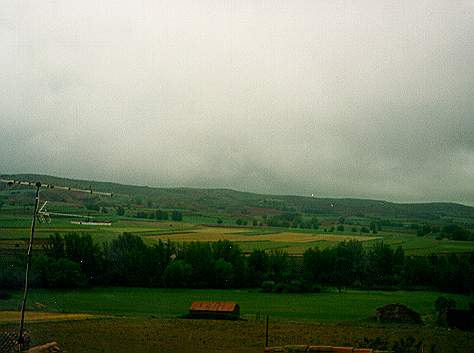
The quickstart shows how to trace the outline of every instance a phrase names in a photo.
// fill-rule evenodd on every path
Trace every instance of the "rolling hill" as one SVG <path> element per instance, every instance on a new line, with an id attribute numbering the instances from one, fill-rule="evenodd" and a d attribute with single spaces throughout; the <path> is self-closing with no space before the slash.
<path id="1" fill-rule="evenodd" d="M 34 182 L 39 180 L 43 183 L 98 190 L 113 193 L 113 197 L 108 203 L 112 205 L 116 205 L 125 203 L 152 204 L 156 207 L 180 209 L 195 212 L 222 212 L 228 214 L 256 214 L 290 212 L 300 212 L 308 214 L 324 214 L 342 216 L 354 216 L 361 215 L 375 217 L 397 217 L 423 219 L 437 219 L 441 217 L 455 217 L 474 218 L 474 207 L 448 202 L 418 203 L 399 203 L 377 200 L 346 198 L 320 198 L 286 195 L 268 195 L 238 191 L 229 189 L 179 188 L 166 188 L 130 185 L 106 182 L 70 179 L 46 175 L 26 174 L 16 174 L 14 175 L 1 175 L 3 179 L 25 180 Z M 83 196 L 69 192 L 68 197 L 72 198 L 79 202 Z M 25 193 L 25 202 L 31 200 L 31 193 Z M 5 189 L 10 186 L 2 184 L 0 188 Z M 61 191 L 44 191 L 53 194 Z M 13 186 L 17 188 L 25 188 L 20 186 Z"/>

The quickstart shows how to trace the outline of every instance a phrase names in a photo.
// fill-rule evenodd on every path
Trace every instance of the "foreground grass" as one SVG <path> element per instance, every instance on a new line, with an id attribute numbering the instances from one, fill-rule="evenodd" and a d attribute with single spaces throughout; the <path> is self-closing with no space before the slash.
<path id="1" fill-rule="evenodd" d="M 78 353 L 92 352 L 137 353 L 147 352 L 190 353 L 228 352 L 243 353 L 262 352 L 265 340 L 265 329 L 264 314 L 270 314 L 269 345 L 304 344 L 343 345 L 363 347 L 368 343 L 364 340 L 381 339 L 392 343 L 411 336 L 422 342 L 426 350 L 438 353 L 470 353 L 474 334 L 434 326 L 430 317 L 434 312 L 433 301 L 442 293 L 425 291 L 410 292 L 404 291 L 391 292 L 375 291 L 369 292 L 361 291 L 331 292 L 315 294 L 268 294 L 244 290 L 182 290 L 135 288 L 95 288 L 79 290 L 32 290 L 29 299 L 29 309 L 34 310 L 40 315 L 46 312 L 60 312 L 69 315 L 76 313 L 109 316 L 105 318 L 59 320 L 36 322 L 27 320 L 26 327 L 31 334 L 33 345 L 54 340 L 66 351 Z M 239 302 L 244 321 L 200 320 L 176 319 L 181 315 L 185 314 L 193 300 L 230 300 Z M 414 325 L 379 324 L 370 319 L 377 307 L 394 302 L 406 304 L 423 315 L 428 324 Z M 16 291 L 11 299 L 0 301 L 0 310 L 14 310 L 18 308 L 22 295 Z M 447 295 L 456 300 L 458 307 L 466 307 L 474 298 L 460 295 Z M 0 329 L 17 330 L 17 323 L 0 323 Z"/>
<path id="2" fill-rule="evenodd" d="M 375 309 L 382 305 L 390 303 L 400 303 L 405 304 L 417 311 L 422 315 L 432 315 L 434 311 L 434 301 L 443 293 L 423 291 L 410 292 L 406 291 L 385 292 L 381 291 L 346 291 L 342 293 L 328 292 L 313 294 L 270 294 L 244 290 L 198 290 L 176 289 L 120 288 L 95 288 L 78 290 L 32 290 L 29 297 L 29 308 L 33 310 L 52 311 L 68 313 L 83 313 L 143 318 L 148 317 L 171 318 L 186 314 L 191 303 L 198 300 L 235 301 L 239 303 L 243 317 L 254 317 L 259 314 L 268 314 L 273 318 L 286 320 L 328 322 L 351 321 L 362 321 L 374 316 Z M 19 307 L 21 293 L 17 291 L 11 299 L 0 301 L 0 310 L 13 310 Z M 455 300 L 459 308 L 467 307 L 469 301 L 474 301 L 473 297 L 458 295 L 447 295 Z"/>

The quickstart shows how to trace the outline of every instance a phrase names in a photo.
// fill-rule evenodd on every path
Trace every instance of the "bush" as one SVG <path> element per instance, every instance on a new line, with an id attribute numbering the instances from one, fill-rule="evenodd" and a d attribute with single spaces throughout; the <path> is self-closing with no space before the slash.
<path id="1" fill-rule="evenodd" d="M 5 257 L 0 259 L 0 286 L 4 289 L 15 289 L 22 288 L 24 284 L 25 268 L 25 263 L 23 258 L 13 257 Z"/>
<path id="2" fill-rule="evenodd" d="M 85 285 L 85 279 L 81 271 L 80 265 L 77 263 L 67 259 L 60 259 L 55 261 L 51 264 L 49 276 L 49 287 L 56 288 L 75 288 L 80 287 Z"/>
<path id="3" fill-rule="evenodd" d="M 183 216 L 181 212 L 174 210 L 176 211 L 172 211 L 171 218 L 174 221 L 181 221 L 183 220 Z"/>
<path id="4" fill-rule="evenodd" d="M 277 293 L 288 293 L 288 289 L 286 285 L 286 284 L 280 282 L 275 285 L 274 292 Z"/>
<path id="5" fill-rule="evenodd" d="M 45 256 L 41 256 L 34 258 L 32 269 L 32 281 L 36 286 L 52 288 L 77 288 L 85 285 L 86 281 L 81 271 L 79 264 L 68 259 L 62 258 L 57 260 L 53 258 Z"/>
<path id="6" fill-rule="evenodd" d="M 7 300 L 11 298 L 12 296 L 11 294 L 3 291 L 0 291 L 0 300 Z"/>
<path id="7" fill-rule="evenodd" d="M 413 310 L 402 304 L 395 303 L 397 304 L 389 304 L 382 307 L 377 308 L 376 312 L 376 316 L 377 320 L 381 322 L 400 323 L 422 323 L 421 318 L 419 314 Z"/>
<path id="8" fill-rule="evenodd" d="M 402 337 L 399 341 L 395 341 L 393 344 L 391 349 L 393 353 L 420 353 L 424 352 L 423 346 L 423 342 L 422 341 L 418 341 L 414 338 L 411 336 L 405 337 L 407 338 Z"/>
<path id="9" fill-rule="evenodd" d="M 450 239 L 455 240 L 472 240 L 471 236 L 473 235 L 467 230 L 455 224 L 450 224 L 442 228 L 442 234 L 444 235 Z"/>
<path id="10" fill-rule="evenodd" d="M 116 210 L 116 214 L 119 216 L 124 216 L 125 214 L 125 210 L 122 206 L 118 206 Z"/>
<path id="11" fill-rule="evenodd" d="M 302 293 L 306 292 L 306 289 L 302 282 L 299 280 L 293 280 L 285 286 L 288 293 Z"/>
<path id="12" fill-rule="evenodd" d="M 450 298 L 443 297 L 439 297 L 435 300 L 434 305 L 435 309 L 437 313 L 437 321 L 438 325 L 445 326 L 447 323 L 447 313 L 449 309 L 453 309 L 456 307 L 456 303 L 454 299 Z"/>
<path id="13" fill-rule="evenodd" d="M 449 309 L 452 309 L 456 307 L 456 303 L 454 299 L 450 298 L 442 297 L 438 297 L 435 301 L 434 305 L 435 309 L 439 316 L 441 315 Z"/>
<path id="14" fill-rule="evenodd" d="M 175 288 L 184 287 L 189 286 L 190 282 L 190 275 L 192 271 L 191 265 L 187 263 L 183 260 L 176 260 L 168 265 L 165 270 L 163 274 L 163 280 L 166 287 Z"/>
<path id="15" fill-rule="evenodd" d="M 275 289 L 275 282 L 273 281 L 263 281 L 261 285 L 261 291 L 266 293 L 270 293 L 274 291 Z"/>

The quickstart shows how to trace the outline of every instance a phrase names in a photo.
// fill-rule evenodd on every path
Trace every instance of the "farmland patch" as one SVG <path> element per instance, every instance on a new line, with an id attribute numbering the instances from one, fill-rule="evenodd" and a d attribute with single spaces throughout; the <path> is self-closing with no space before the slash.
<path id="1" fill-rule="evenodd" d="M 195 229 L 191 232 L 186 233 L 184 232 L 180 233 L 152 236 L 147 236 L 147 238 L 168 240 L 179 242 L 190 242 L 194 241 L 211 242 L 222 240 L 227 240 L 235 242 L 249 242 L 262 241 L 292 243 L 309 243 L 322 241 L 335 242 L 339 242 L 352 240 L 365 241 L 374 240 L 379 238 L 372 236 L 346 235 L 330 235 L 326 234 L 291 232 L 286 231 L 272 233 L 262 232 L 263 234 L 256 232 L 246 232 L 239 228 L 211 227 L 206 228 L 199 228 Z"/>
<path id="2" fill-rule="evenodd" d="M 69 313 L 45 312 L 25 311 L 25 320 L 28 322 L 49 321 L 68 320 L 80 320 L 89 319 L 95 316 L 91 314 Z M 20 311 L 0 311 L 0 323 L 13 323 L 19 322 L 20 316 Z"/>

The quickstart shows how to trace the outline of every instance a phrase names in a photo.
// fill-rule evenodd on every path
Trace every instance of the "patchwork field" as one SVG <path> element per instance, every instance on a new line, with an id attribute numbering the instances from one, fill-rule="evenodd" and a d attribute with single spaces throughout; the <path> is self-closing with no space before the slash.
<path id="1" fill-rule="evenodd" d="M 413 234 L 401 233 L 390 231 L 382 231 L 377 234 L 361 234 L 348 231 L 342 232 L 324 232 L 320 230 L 284 229 L 280 228 L 262 227 L 209 226 L 185 222 L 159 221 L 132 219 L 114 219 L 111 226 L 92 226 L 71 224 L 69 219 L 57 218 L 50 223 L 38 224 L 35 236 L 40 241 L 36 243 L 36 249 L 41 249 L 41 239 L 45 239 L 56 232 L 60 233 L 75 232 L 87 232 L 91 234 L 96 242 L 101 243 L 112 240 L 122 233 L 127 232 L 142 236 L 147 243 L 151 244 L 159 240 L 170 240 L 180 242 L 200 241 L 209 242 L 226 239 L 237 243 L 244 252 L 250 252 L 254 249 L 268 250 L 273 249 L 283 249 L 293 255 L 300 255 L 307 249 L 311 247 L 327 248 L 333 246 L 342 241 L 353 239 L 363 242 L 364 246 L 370 246 L 376 241 L 381 241 L 394 246 L 401 246 L 407 255 L 428 255 L 434 253 L 456 253 L 470 251 L 474 251 L 474 241 L 457 241 L 445 239 L 437 239 L 432 236 L 419 237 Z M 20 216 L 12 216 L 2 215 L 0 219 L 0 253 L 12 253 L 26 249 L 27 245 L 26 241 L 29 237 L 31 220 L 28 215 Z"/>
<path id="2" fill-rule="evenodd" d="M 227 240 L 235 242 L 260 241 L 281 242 L 292 242 L 301 243 L 322 241 L 339 242 L 351 240 L 365 241 L 378 239 L 376 237 L 368 236 L 346 235 L 331 235 L 316 233 L 288 232 L 289 231 L 275 231 L 274 233 L 264 232 L 260 233 L 253 231 L 248 232 L 239 228 L 211 227 L 200 227 L 188 232 L 183 232 L 152 236 L 146 238 L 168 240 L 179 242 L 190 242 L 194 241 L 211 242 L 222 240 Z"/>

